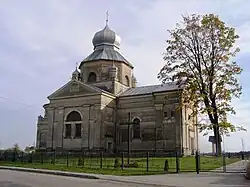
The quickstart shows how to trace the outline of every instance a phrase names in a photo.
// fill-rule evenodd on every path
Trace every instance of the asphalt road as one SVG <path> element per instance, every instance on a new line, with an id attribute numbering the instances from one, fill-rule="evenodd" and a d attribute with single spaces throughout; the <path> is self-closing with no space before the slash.
<path id="1" fill-rule="evenodd" d="M 117 186 L 126 187 L 135 187 L 152 186 L 150 185 L 142 185 L 127 183 L 122 183 L 109 181 L 105 180 L 95 179 L 85 179 L 70 177 L 57 176 L 53 175 L 40 174 L 24 172 L 13 171 L 5 170 L 0 170 L 0 187 L 113 187 Z"/>

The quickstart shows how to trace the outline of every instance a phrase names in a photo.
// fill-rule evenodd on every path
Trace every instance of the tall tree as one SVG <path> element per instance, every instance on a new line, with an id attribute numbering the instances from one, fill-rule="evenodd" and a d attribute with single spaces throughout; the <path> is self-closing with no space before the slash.
<path id="1" fill-rule="evenodd" d="M 19 143 L 15 143 L 13 146 L 12 150 L 17 153 L 19 153 L 21 150 L 18 144 Z"/>
<path id="2" fill-rule="evenodd" d="M 236 62 L 232 61 L 232 57 L 234 57 L 239 50 L 239 48 L 233 46 L 239 37 L 236 33 L 234 28 L 228 26 L 215 15 L 211 14 L 207 15 L 194 15 L 188 16 L 183 16 L 183 22 L 177 24 L 175 29 L 169 31 L 170 39 L 166 41 L 167 45 L 164 57 L 166 63 L 158 75 L 158 78 L 164 82 L 162 83 L 176 81 L 179 86 L 183 86 L 183 104 L 192 102 L 193 106 L 198 109 L 194 111 L 195 116 L 197 113 L 205 115 L 209 118 L 210 124 L 200 124 L 200 131 L 213 130 L 216 141 L 216 150 L 217 154 L 221 154 L 221 143 L 220 132 L 227 133 L 236 131 L 237 127 L 225 120 L 228 113 L 235 114 L 235 111 L 231 103 L 233 97 L 239 98 L 241 94 L 241 87 L 238 81 L 237 76 L 243 71 Z"/>

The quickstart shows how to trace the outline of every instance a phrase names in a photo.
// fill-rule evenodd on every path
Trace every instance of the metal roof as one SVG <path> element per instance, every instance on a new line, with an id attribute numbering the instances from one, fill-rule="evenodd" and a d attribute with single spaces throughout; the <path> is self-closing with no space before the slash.
<path id="1" fill-rule="evenodd" d="M 104 29 L 96 33 L 93 38 L 92 42 L 94 46 L 94 49 L 99 46 L 106 45 L 110 45 L 115 47 L 118 48 L 120 47 L 121 39 L 119 35 L 112 30 L 110 29 L 108 25 L 106 25 Z"/>
<path id="2" fill-rule="evenodd" d="M 118 61 L 123 62 L 129 66 L 133 68 L 132 64 L 131 64 L 127 61 L 125 57 L 124 57 L 116 50 L 111 47 L 107 46 L 104 47 L 99 49 L 94 50 L 89 56 L 85 58 L 82 62 L 83 63 L 91 61 L 101 60 Z"/>
<path id="3" fill-rule="evenodd" d="M 139 95 L 150 94 L 159 92 L 170 91 L 181 89 L 183 89 L 177 85 L 176 82 L 172 82 L 170 83 L 169 83 L 158 85 L 143 86 L 141 87 L 130 88 L 118 95 L 120 96 L 118 97 L 123 96 L 130 96 Z"/>

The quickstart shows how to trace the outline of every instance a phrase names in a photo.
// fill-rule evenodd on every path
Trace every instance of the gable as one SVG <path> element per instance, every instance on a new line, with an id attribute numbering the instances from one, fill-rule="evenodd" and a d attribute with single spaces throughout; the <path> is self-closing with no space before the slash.
<path id="1" fill-rule="evenodd" d="M 97 94 L 102 92 L 99 88 L 85 84 L 79 81 L 73 80 L 72 80 L 57 90 L 49 96 L 48 95 L 48 99 L 54 99 L 67 97 L 71 97 L 75 96 Z"/>

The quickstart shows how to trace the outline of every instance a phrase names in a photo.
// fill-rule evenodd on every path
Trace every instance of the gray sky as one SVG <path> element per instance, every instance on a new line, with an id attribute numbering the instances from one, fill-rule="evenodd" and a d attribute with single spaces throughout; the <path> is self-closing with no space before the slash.
<path id="1" fill-rule="evenodd" d="M 42 105 L 47 102 L 46 97 L 69 80 L 76 63 L 81 61 L 93 50 L 92 39 L 94 33 L 103 28 L 105 24 L 106 10 L 109 10 L 110 17 L 109 19 L 110 27 L 120 35 L 122 40 L 121 51 L 124 55 L 135 67 L 135 75 L 140 85 L 158 84 L 157 74 L 164 63 L 162 56 L 168 35 L 167 30 L 175 27 L 176 22 L 181 21 L 181 14 L 206 13 L 212 13 L 219 14 L 221 19 L 231 26 L 235 27 L 237 32 L 241 37 L 237 44 L 242 49 L 235 60 L 245 69 L 240 78 L 243 89 L 243 94 L 240 100 L 234 100 L 234 105 L 238 115 L 229 118 L 233 123 L 243 125 L 249 129 L 250 125 L 249 113 L 250 101 L 247 97 L 250 93 L 249 81 L 250 71 L 249 61 L 250 57 L 250 21 L 249 0 L 156 0 L 130 0 L 122 1 L 108 0 L 104 1 L 100 0 L 85 1 L 81 0 L 45 0 L 41 1 L 23 0 L 10 0 L 1 2 L 0 7 L 0 125 L 0 147 L 10 147 L 17 141 L 21 147 L 31 144 L 35 141 L 37 116 L 43 113 Z M 249 132 L 233 133 L 226 141 L 226 151 L 241 151 L 241 138 L 244 139 L 246 149 L 250 150 L 250 136 Z M 201 151 L 208 151 L 212 149 L 207 142 L 208 137 L 201 137 Z"/>

